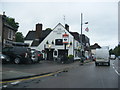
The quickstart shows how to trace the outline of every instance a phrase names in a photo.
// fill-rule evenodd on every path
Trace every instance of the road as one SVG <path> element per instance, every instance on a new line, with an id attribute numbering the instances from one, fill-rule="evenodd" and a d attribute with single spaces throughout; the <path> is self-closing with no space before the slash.
<path id="1" fill-rule="evenodd" d="M 51 76 L 45 77 L 29 80 L 21 81 L 10 83 L 8 84 L 7 82 L 7 87 L 4 83 L 3 87 L 6 88 L 6 87 L 9 88 L 118 88 L 118 76 L 119 76 L 117 72 L 116 74 L 116 69 L 114 68 L 116 63 L 114 60 L 111 60 L 111 64 L 109 68 L 109 66 L 96 66 L 95 67 L 94 62 L 91 62 L 84 65 L 83 66 L 79 65 L 77 67 L 73 68 L 70 69 L 65 71 Z"/>

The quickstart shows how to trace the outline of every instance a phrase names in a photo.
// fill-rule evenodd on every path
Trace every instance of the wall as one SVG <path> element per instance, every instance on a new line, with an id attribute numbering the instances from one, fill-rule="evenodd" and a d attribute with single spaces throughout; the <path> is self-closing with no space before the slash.
<path id="1" fill-rule="evenodd" d="M 31 46 L 31 45 L 33 41 L 34 40 L 25 40 L 24 43 L 29 43 L 29 46 Z"/>
<path id="2" fill-rule="evenodd" d="M 92 49 L 91 52 L 92 54 L 96 54 L 96 49 Z"/>
<path id="3" fill-rule="evenodd" d="M 76 59 L 76 60 L 81 58 L 79 58 L 80 56 L 80 51 L 77 51 L 81 49 L 80 48 L 81 44 L 76 40 L 74 40 L 74 59 Z"/>

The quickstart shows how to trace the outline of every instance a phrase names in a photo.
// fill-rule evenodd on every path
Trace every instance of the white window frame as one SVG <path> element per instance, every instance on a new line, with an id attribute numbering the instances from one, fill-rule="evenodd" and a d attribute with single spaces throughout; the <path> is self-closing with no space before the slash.
<path id="1" fill-rule="evenodd" d="M 9 28 L 8 33 L 8 39 L 13 40 L 13 30 L 10 30 Z"/>

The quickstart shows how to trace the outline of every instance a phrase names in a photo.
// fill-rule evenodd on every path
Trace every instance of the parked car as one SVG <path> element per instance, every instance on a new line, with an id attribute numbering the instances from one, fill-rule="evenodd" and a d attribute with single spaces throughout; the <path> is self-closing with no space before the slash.
<path id="1" fill-rule="evenodd" d="M 6 63 L 10 62 L 10 58 L 3 54 L 0 54 L 0 62 L 4 64 L 5 63 Z"/>
<path id="2" fill-rule="evenodd" d="M 119 61 L 120 60 L 120 56 L 118 56 Z"/>
<path id="3" fill-rule="evenodd" d="M 38 59 L 37 51 L 35 49 L 31 49 L 31 58 L 33 63 L 38 62 L 39 62 Z"/>
<path id="4" fill-rule="evenodd" d="M 43 60 L 43 55 L 41 51 L 36 51 L 38 58 L 39 62 L 41 60 Z"/>
<path id="5" fill-rule="evenodd" d="M 116 58 L 116 56 L 114 55 L 110 55 L 110 59 L 115 60 Z"/>
<path id="6" fill-rule="evenodd" d="M 40 62 L 38 61 L 43 60 L 43 55 L 40 51 L 33 49 L 31 49 L 31 52 L 32 56 L 31 58 L 34 64 L 34 62 Z"/>
<path id="7" fill-rule="evenodd" d="M 14 64 L 27 63 L 31 63 L 32 62 L 31 57 L 31 51 L 30 53 L 31 49 L 27 47 L 20 47 L 14 46 L 16 47 L 7 47 L 3 48 L 2 53 L 11 59 L 10 60 L 10 61 L 16 63 Z"/>

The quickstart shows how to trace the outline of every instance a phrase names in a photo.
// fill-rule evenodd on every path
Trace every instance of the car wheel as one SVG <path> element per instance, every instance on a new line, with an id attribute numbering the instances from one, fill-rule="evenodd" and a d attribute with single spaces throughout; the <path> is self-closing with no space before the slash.
<path id="1" fill-rule="evenodd" d="M 14 63 L 16 64 L 20 64 L 20 58 L 18 57 L 14 59 Z"/>
<path id="2" fill-rule="evenodd" d="M 30 59 L 29 58 L 27 64 L 32 64 L 34 62 Z"/>

